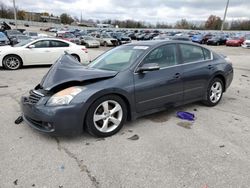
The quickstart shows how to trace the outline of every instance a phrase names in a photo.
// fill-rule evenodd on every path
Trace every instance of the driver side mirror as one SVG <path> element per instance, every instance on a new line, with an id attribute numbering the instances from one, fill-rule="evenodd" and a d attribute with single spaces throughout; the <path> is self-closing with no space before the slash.
<path id="1" fill-rule="evenodd" d="M 28 48 L 31 49 L 35 48 L 35 45 L 29 45 Z"/>
<path id="2" fill-rule="evenodd" d="M 147 63 L 149 64 L 144 64 L 140 67 L 138 67 L 137 72 L 141 72 L 140 73 L 147 71 L 155 71 L 160 69 L 160 68 L 159 64 L 155 63 Z"/>

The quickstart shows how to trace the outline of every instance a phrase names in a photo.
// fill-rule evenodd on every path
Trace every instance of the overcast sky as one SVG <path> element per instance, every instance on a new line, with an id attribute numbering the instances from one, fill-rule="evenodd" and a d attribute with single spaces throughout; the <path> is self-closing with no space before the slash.
<path id="1" fill-rule="evenodd" d="M 132 19 L 140 21 L 144 21 L 153 23 L 160 22 L 165 22 L 172 23 L 185 17 L 187 20 L 200 21 L 205 20 L 212 14 L 223 17 L 225 6 L 227 0 L 16 0 L 16 3 L 19 8 L 30 11 L 41 12 L 45 11 L 59 16 L 60 14 L 65 12 L 71 15 L 80 18 L 81 12 L 84 19 L 97 19 L 101 20 L 108 19 L 118 19 L 122 20 L 127 19 Z M 250 19 L 250 0 L 230 0 L 227 18 L 228 20 L 237 19 Z M 12 0 L 0 0 L 1 1 L 11 6 L 12 4 Z"/>

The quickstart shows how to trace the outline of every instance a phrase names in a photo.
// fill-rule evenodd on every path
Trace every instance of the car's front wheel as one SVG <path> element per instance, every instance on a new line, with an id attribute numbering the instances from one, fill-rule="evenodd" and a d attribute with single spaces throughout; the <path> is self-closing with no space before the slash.
<path id="1" fill-rule="evenodd" d="M 86 128 L 89 133 L 95 136 L 101 137 L 105 137 L 110 136 L 118 132 L 122 127 L 127 117 L 127 110 L 125 102 L 119 96 L 113 95 L 108 95 L 98 99 L 93 103 L 88 111 L 86 118 Z"/>
<path id="2" fill-rule="evenodd" d="M 213 106 L 217 105 L 220 101 L 223 95 L 223 91 L 224 85 L 221 79 L 220 78 L 216 78 L 212 80 L 209 85 L 207 91 L 206 96 L 207 94 L 206 98 L 208 98 L 203 102 L 208 106 Z"/>
<path id="3" fill-rule="evenodd" d="M 3 60 L 3 67 L 9 70 L 15 70 L 19 69 L 22 65 L 22 61 L 21 58 L 15 55 L 10 55 L 6 56 Z"/>

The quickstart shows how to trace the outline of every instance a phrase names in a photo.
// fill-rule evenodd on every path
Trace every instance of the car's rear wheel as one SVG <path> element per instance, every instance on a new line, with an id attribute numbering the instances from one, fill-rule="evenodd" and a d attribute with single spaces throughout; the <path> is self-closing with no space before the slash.
<path id="1" fill-rule="evenodd" d="M 127 110 L 125 102 L 118 96 L 114 95 L 108 95 L 103 97 L 102 97 L 95 101 L 91 106 L 87 113 L 86 120 L 86 128 L 89 133 L 95 136 L 101 137 L 105 137 L 110 136 L 118 132 L 122 127 L 127 117 Z"/>
<path id="2" fill-rule="evenodd" d="M 21 58 L 15 55 L 10 55 L 6 56 L 3 60 L 3 67 L 9 70 L 15 70 L 19 69 L 22 65 L 22 61 Z"/>
<path id="3" fill-rule="evenodd" d="M 224 85 L 221 79 L 220 78 L 216 78 L 212 80 L 209 85 L 207 90 L 206 97 L 207 99 L 203 102 L 208 106 L 213 106 L 217 105 L 220 101 L 223 95 L 223 91 Z"/>

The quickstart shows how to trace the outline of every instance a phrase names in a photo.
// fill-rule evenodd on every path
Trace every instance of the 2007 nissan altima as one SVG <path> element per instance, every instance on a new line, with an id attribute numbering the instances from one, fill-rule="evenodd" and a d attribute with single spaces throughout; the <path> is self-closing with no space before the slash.
<path id="1" fill-rule="evenodd" d="M 187 42 L 181 41 L 151 41 L 149 42 L 142 42 L 119 46 L 103 54 L 97 58 L 87 66 L 82 65 L 69 55 L 62 56 L 50 69 L 39 84 L 35 88 L 30 91 L 30 95 L 22 98 L 21 106 L 24 120 L 32 127 L 39 131 L 55 135 L 64 135 L 81 134 L 85 129 L 92 135 L 101 137 L 110 136 L 118 132 L 122 127 L 126 120 L 132 120 L 138 117 L 169 108 L 197 101 L 202 101 L 209 106 L 216 106 L 220 101 L 223 94 L 227 89 L 231 83 L 233 78 L 233 70 L 232 65 L 227 58 L 201 46 Z"/>

